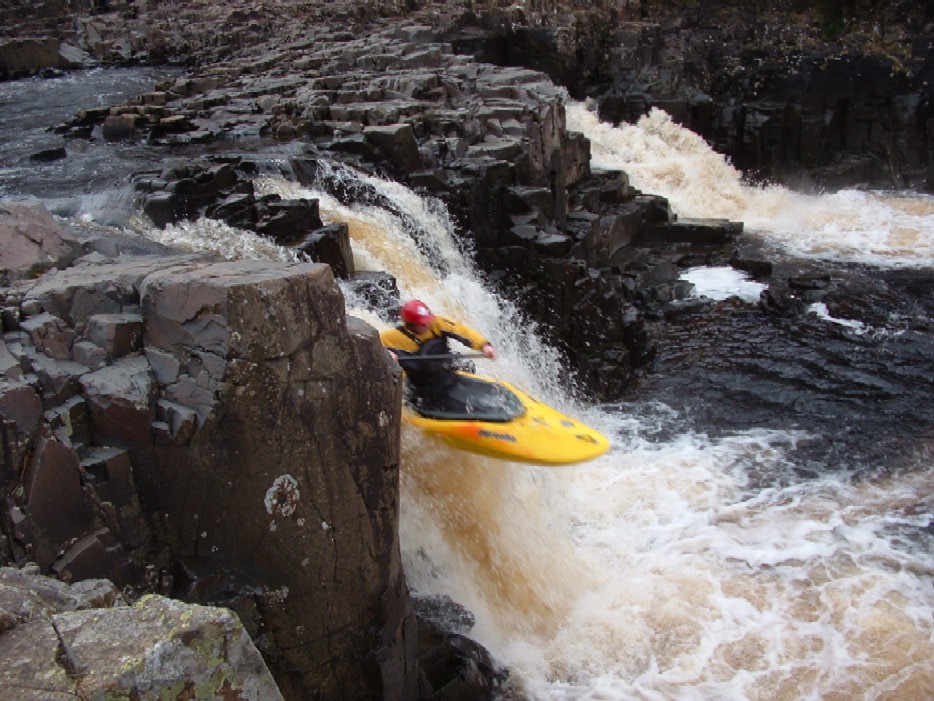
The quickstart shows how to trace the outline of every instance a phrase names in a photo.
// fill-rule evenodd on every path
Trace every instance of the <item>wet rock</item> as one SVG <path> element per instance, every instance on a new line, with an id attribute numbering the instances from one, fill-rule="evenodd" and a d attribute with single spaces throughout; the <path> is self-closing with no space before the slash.
<path id="1" fill-rule="evenodd" d="M 205 213 L 208 217 L 222 220 L 237 228 L 251 230 L 255 230 L 259 214 L 253 192 L 235 192 L 226 196 L 215 205 L 210 205 L 205 209 Z M 167 222 L 171 220 L 166 215 L 157 215 L 153 220 Z M 151 207 L 157 207 L 154 202 Z"/>
<path id="2" fill-rule="evenodd" d="M 755 279 L 769 278 L 772 274 L 773 268 L 773 262 L 759 258 L 750 258 L 740 255 L 732 257 L 729 264 L 735 269 L 749 273 Z"/>
<path id="3" fill-rule="evenodd" d="M 742 222 L 732 222 L 723 220 L 680 219 L 676 221 L 650 224 L 640 231 L 636 239 L 637 245 L 653 245 L 672 246 L 678 244 L 685 244 L 707 246 L 720 246 L 729 244 L 742 230 L 743 226 Z"/>
<path id="4" fill-rule="evenodd" d="M 255 228 L 257 232 L 271 239 L 284 246 L 293 245 L 301 241 L 312 232 L 321 228 L 323 224 L 319 215 L 317 200 L 279 200 L 277 196 L 275 199 L 263 199 L 258 205 L 258 220 Z"/>
<path id="5" fill-rule="evenodd" d="M 833 284 L 829 274 L 813 274 L 804 276 L 795 276 L 787 278 L 787 285 L 790 290 L 794 290 L 801 298 L 805 302 L 809 304 L 821 301 L 832 288 Z"/>
<path id="6" fill-rule="evenodd" d="M 458 633 L 447 632 L 428 619 L 419 619 L 419 635 L 421 654 L 420 662 L 426 683 L 425 696 L 442 701 L 453 701 L 466 698 L 490 701 L 499 697 L 509 673 L 498 667 L 488 652 L 469 638 Z"/>
<path id="7" fill-rule="evenodd" d="M 30 155 L 30 160 L 38 162 L 52 162 L 63 159 L 67 157 L 67 150 L 63 147 L 56 147 L 54 148 L 46 149 Z"/>
<path id="8" fill-rule="evenodd" d="M 372 126 L 364 128 L 363 137 L 374 144 L 384 153 L 399 175 L 406 176 L 423 168 L 423 163 L 411 124 L 396 124 L 383 126 Z"/>
<path id="9" fill-rule="evenodd" d="M 297 247 L 297 251 L 306 255 L 313 261 L 328 264 L 337 278 L 347 279 L 353 276 L 355 272 L 352 248 L 350 242 L 348 224 L 340 222 L 321 227 L 309 236 Z"/>
<path id="10" fill-rule="evenodd" d="M 760 293 L 759 305 L 763 312 L 769 315 L 783 317 L 793 317 L 804 313 L 807 303 L 803 295 L 783 285 L 777 284 L 770 286 Z"/>
<path id="11" fill-rule="evenodd" d="M 385 272 L 369 271 L 360 271 L 353 274 L 351 278 L 347 281 L 349 289 L 366 303 L 380 318 L 389 323 L 396 323 L 398 319 L 398 311 L 401 304 L 399 292 L 395 278 Z"/>

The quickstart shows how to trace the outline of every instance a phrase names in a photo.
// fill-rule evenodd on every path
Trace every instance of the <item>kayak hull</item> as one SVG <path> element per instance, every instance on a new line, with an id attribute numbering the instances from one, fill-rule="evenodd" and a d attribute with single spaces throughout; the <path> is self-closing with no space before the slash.
<path id="1" fill-rule="evenodd" d="M 505 382 L 464 373 L 460 374 L 474 381 L 496 384 L 512 393 L 522 405 L 522 414 L 507 421 L 489 421 L 466 417 L 450 418 L 436 418 L 420 414 L 406 403 L 403 408 L 403 419 L 456 449 L 504 460 L 547 466 L 571 465 L 593 459 L 606 452 L 610 442 L 599 432 L 542 403 Z"/>

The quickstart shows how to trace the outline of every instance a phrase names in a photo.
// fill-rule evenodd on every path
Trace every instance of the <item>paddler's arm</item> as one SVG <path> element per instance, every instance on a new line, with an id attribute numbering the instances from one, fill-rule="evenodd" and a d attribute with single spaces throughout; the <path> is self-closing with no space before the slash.
<path id="1" fill-rule="evenodd" d="M 489 359 L 496 359 L 497 354 L 491 343 L 481 334 L 473 328 L 447 318 L 436 315 L 432 321 L 432 325 L 438 331 L 442 332 L 475 350 L 481 351 Z"/>
<path id="2" fill-rule="evenodd" d="M 386 349 L 395 362 L 398 362 L 398 352 L 411 352 L 418 349 L 416 348 L 406 351 L 406 346 L 414 346 L 415 344 L 404 334 L 394 327 L 380 332 L 380 341 Z"/>

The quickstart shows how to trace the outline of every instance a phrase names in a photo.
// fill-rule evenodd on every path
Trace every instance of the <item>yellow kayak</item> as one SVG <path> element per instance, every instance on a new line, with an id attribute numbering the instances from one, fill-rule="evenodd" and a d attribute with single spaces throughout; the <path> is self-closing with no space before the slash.
<path id="1" fill-rule="evenodd" d="M 599 432 L 538 401 L 505 382 L 458 371 L 458 382 L 444 397 L 429 404 L 424 402 L 404 402 L 403 419 L 442 440 L 454 448 L 504 460 L 551 466 L 575 464 L 595 458 L 608 450 L 610 442 Z"/>

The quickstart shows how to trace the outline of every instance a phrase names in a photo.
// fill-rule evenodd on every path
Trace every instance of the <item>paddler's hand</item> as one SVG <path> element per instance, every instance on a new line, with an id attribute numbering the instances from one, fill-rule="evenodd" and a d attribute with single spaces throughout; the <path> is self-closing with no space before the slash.
<path id="1" fill-rule="evenodd" d="M 496 360 L 497 354 L 495 350 L 490 343 L 487 343 L 482 346 L 481 350 L 485 357 L 492 360 Z"/>
<path id="2" fill-rule="evenodd" d="M 398 363 L 398 357 L 397 355 L 394 351 L 386 349 L 394 362 Z"/>

